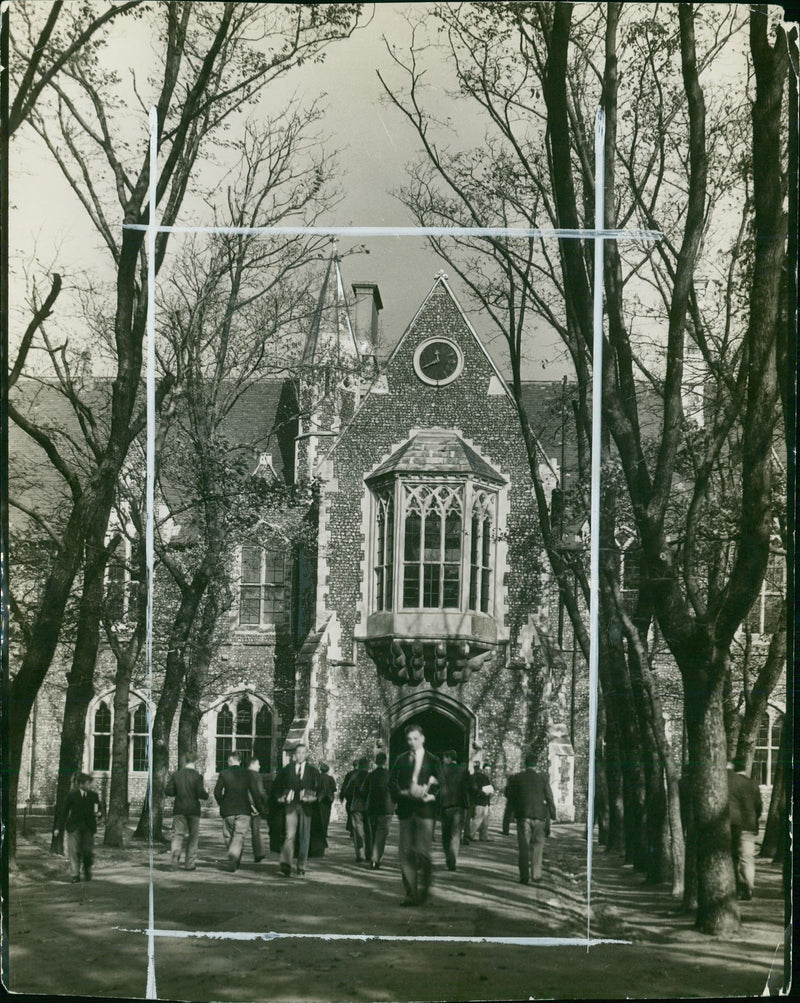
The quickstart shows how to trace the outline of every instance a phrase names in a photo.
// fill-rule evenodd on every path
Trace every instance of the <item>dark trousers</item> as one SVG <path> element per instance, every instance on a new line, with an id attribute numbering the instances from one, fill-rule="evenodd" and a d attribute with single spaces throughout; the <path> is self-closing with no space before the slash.
<path id="1" fill-rule="evenodd" d="M 259 815 L 252 815 L 250 820 L 252 849 L 254 860 L 257 862 L 264 858 L 266 854 L 263 841 L 261 826 L 261 819 Z"/>
<path id="2" fill-rule="evenodd" d="M 360 860 L 364 858 L 369 858 L 371 852 L 369 828 L 366 815 L 363 811 L 352 810 L 351 814 L 352 834 L 356 860 Z"/>
<path id="3" fill-rule="evenodd" d="M 285 834 L 280 856 L 281 865 L 291 867 L 294 852 L 295 836 L 298 836 L 298 848 L 297 865 L 298 871 L 304 871 L 308 856 L 311 827 L 311 816 L 299 805 L 290 804 L 286 806 L 285 819 Z"/>
<path id="4" fill-rule="evenodd" d="M 330 801 L 319 801 L 319 808 L 324 842 L 327 848 L 327 836 L 331 813 L 332 805 Z"/>
<path id="5" fill-rule="evenodd" d="M 410 897 L 421 900 L 427 897 L 432 875 L 432 845 L 435 820 L 413 816 L 399 819 L 399 848 L 401 872 L 406 894 Z"/>
<path id="6" fill-rule="evenodd" d="M 371 860 L 375 863 L 380 863 L 384 854 L 386 842 L 388 835 L 391 818 L 390 814 L 373 814 L 368 816 L 368 824 L 371 840 Z"/>
<path id="7" fill-rule="evenodd" d="M 531 879 L 538 880 L 542 877 L 543 850 L 545 841 L 547 824 L 545 820 L 532 818 L 517 818 L 517 829 L 519 856 L 519 872 L 521 881 L 526 882 Z"/>
<path id="8" fill-rule="evenodd" d="M 460 849 L 462 832 L 464 828 L 465 816 L 465 807 L 444 807 L 442 811 L 441 821 L 442 835 L 442 843 L 448 869 L 455 871 Z"/>

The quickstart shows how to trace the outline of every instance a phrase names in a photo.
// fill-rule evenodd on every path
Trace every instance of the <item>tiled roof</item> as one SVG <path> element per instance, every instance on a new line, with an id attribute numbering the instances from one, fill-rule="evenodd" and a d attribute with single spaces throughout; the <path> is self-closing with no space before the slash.
<path id="1" fill-rule="evenodd" d="M 483 479 L 502 482 L 503 478 L 455 433 L 440 428 L 419 433 L 399 449 L 386 461 L 375 470 L 372 477 L 377 477 L 393 472 L 416 473 L 442 473 L 473 474 Z"/>

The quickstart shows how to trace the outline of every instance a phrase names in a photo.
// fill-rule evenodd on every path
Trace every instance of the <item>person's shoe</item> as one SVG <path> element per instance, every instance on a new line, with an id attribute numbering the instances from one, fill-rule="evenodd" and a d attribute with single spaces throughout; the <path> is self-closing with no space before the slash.
<path id="1" fill-rule="evenodd" d="M 282 875 L 287 877 L 291 876 L 291 868 L 289 865 L 281 863 L 279 868 Z"/>
<path id="2" fill-rule="evenodd" d="M 418 903 L 415 897 L 411 895 L 407 895 L 401 903 L 402 907 L 409 907 L 416 906 Z"/>
<path id="3" fill-rule="evenodd" d="M 185 870 L 190 871 L 194 871 L 197 869 L 196 865 L 190 865 L 192 866 L 187 866 L 186 865 Z"/>
<path id="4" fill-rule="evenodd" d="M 71 878 L 71 883 L 79 883 L 81 879 L 80 878 L 79 876 L 75 876 Z"/>
<path id="5" fill-rule="evenodd" d="M 298 866 L 297 873 L 300 876 L 305 876 L 306 872 L 304 868 L 300 868 Z"/>
<path id="6" fill-rule="evenodd" d="M 450 871 L 456 871 L 457 868 L 455 863 L 452 864 L 448 863 L 447 866 L 447 870 Z"/>
<path id="7" fill-rule="evenodd" d="M 378 868 L 378 864 L 374 861 L 370 861 L 370 868 L 374 870 Z"/>
<path id="8" fill-rule="evenodd" d="M 258 863 L 264 859 L 265 859 L 265 855 L 263 854 L 258 856 L 254 857 L 255 862 Z"/>
<path id="9" fill-rule="evenodd" d="M 530 883 L 528 878 L 520 878 L 518 882 L 524 885 L 528 885 Z"/>

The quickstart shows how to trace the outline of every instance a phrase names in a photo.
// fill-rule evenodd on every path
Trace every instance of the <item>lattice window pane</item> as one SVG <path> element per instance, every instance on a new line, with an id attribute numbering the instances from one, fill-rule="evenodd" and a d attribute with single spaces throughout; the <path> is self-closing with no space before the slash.
<path id="1" fill-rule="evenodd" d="M 461 556 L 461 518 L 459 514 L 451 512 L 447 516 L 445 524 L 445 553 L 444 558 L 446 562 L 460 562 Z"/>
<path id="2" fill-rule="evenodd" d="M 233 738 L 229 735 L 218 735 L 216 741 L 216 769 L 217 773 L 221 772 L 227 765 L 227 759 L 229 755 L 233 750 Z"/>
<path id="3" fill-rule="evenodd" d="M 94 738 L 93 765 L 93 770 L 106 771 L 110 769 L 110 761 L 111 739 L 110 734 L 95 734 Z"/>
<path id="4" fill-rule="evenodd" d="M 237 735 L 252 735 L 253 719 L 253 706 L 250 700 L 245 697 L 240 700 L 237 707 L 236 724 L 236 731 Z"/>
<path id="5" fill-rule="evenodd" d="M 407 564 L 404 569 L 403 596 L 403 604 L 407 607 L 418 607 L 420 602 L 420 568 L 418 564 Z"/>
<path id="6" fill-rule="evenodd" d="M 258 625 L 260 622 L 260 607 L 261 587 L 258 585 L 242 585 L 240 591 L 239 623 L 243 625 Z"/>
<path id="7" fill-rule="evenodd" d="M 427 512 L 425 520 L 425 527 L 424 534 L 425 538 L 424 555 L 424 560 L 430 562 L 440 560 L 441 554 L 441 519 L 437 512 Z"/>
<path id="8" fill-rule="evenodd" d="M 419 560 L 420 556 L 420 548 L 422 527 L 421 518 L 416 512 L 412 512 L 407 516 L 405 524 L 405 548 L 404 555 L 406 561 L 412 561 Z"/>
<path id="9" fill-rule="evenodd" d="M 232 735 L 233 731 L 233 713 L 226 703 L 219 711 L 217 715 L 217 734 L 222 735 Z"/>
<path id="10" fill-rule="evenodd" d="M 286 584 L 289 572 L 287 557 L 283 552 L 273 551 L 266 551 L 264 555 L 264 576 L 263 580 L 265 584 L 280 585 Z"/>
<path id="11" fill-rule="evenodd" d="M 423 567 L 423 607 L 430 608 L 438 608 L 440 604 L 440 572 L 441 566 L 438 564 L 425 564 Z"/>
<path id="12" fill-rule="evenodd" d="M 443 602 L 442 604 L 444 608 L 458 608 L 460 599 L 460 565 L 444 565 L 443 594 Z"/>

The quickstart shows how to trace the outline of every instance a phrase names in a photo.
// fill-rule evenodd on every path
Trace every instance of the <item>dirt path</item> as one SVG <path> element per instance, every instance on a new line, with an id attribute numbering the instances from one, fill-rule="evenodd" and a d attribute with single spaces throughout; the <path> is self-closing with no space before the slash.
<path id="1" fill-rule="evenodd" d="M 343 934 L 406 938 L 581 937 L 586 935 L 585 846 L 579 825 L 556 826 L 547 845 L 545 877 L 539 885 L 521 886 L 516 879 L 516 841 L 494 829 L 491 842 L 464 848 L 457 873 L 446 872 L 438 846 L 435 859 L 436 881 L 431 901 L 422 909 L 401 909 L 402 890 L 396 858 L 396 821 L 382 870 L 375 872 L 355 864 L 342 824 L 332 824 L 331 845 L 324 859 L 310 861 L 306 878 L 280 877 L 275 856 L 255 865 L 247 850 L 241 870 L 233 876 L 220 869 L 221 837 L 218 821 L 203 822 L 198 870 L 172 872 L 162 846 L 153 855 L 155 929 L 165 931 L 301 934 L 306 936 L 255 940 L 156 937 L 155 970 L 158 996 L 163 999 L 253 1001 L 370 1001 L 762 995 L 772 968 L 782 969 L 782 903 L 779 869 L 759 861 L 756 898 L 743 906 L 743 935 L 734 943 L 698 936 L 672 903 L 667 889 L 644 886 L 640 877 L 596 849 L 594 869 L 592 937 L 632 941 L 591 947 L 520 945 L 439 940 L 420 943 L 397 940 L 322 939 L 320 935 Z M 67 882 L 65 861 L 46 852 L 50 834 L 41 831 L 21 840 L 17 868 L 10 880 L 10 990 L 44 994 L 145 996 L 148 940 L 140 931 L 148 927 L 148 849 L 135 842 L 128 850 L 98 850 L 94 881 L 73 885 Z"/>

